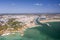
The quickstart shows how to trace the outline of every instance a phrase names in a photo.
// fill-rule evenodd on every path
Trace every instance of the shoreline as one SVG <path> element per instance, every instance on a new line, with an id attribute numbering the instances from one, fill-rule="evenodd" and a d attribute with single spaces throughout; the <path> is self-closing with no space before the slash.
<path id="1" fill-rule="evenodd" d="M 52 22 L 60 22 L 60 20 L 44 20 L 40 21 L 41 23 Z"/>

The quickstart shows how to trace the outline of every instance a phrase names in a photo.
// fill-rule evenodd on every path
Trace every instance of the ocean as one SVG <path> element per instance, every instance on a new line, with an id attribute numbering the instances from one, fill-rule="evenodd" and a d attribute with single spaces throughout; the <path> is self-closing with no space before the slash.
<path id="1" fill-rule="evenodd" d="M 24 36 L 21 36 L 20 33 L 17 33 L 5 36 L 0 36 L 0 40 L 60 40 L 60 22 L 47 22 L 51 25 L 49 26 L 45 23 L 46 24 L 42 24 L 42 26 L 40 26 L 32 28 L 27 29 L 24 33 Z"/>

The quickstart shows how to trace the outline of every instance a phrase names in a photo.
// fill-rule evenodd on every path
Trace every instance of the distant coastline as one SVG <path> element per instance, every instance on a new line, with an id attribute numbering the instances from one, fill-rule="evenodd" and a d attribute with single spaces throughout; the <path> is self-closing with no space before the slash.
<path id="1" fill-rule="evenodd" d="M 38 15 L 45 14 L 50 15 L 48 14 L 53 15 L 60 14 L 60 13 L 0 13 L 0 15 Z"/>

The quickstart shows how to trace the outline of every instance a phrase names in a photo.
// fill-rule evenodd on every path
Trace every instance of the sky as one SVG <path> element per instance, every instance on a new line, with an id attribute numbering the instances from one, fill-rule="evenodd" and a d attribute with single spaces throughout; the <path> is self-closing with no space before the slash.
<path id="1" fill-rule="evenodd" d="M 0 0 L 0 13 L 60 13 L 60 0 Z"/>

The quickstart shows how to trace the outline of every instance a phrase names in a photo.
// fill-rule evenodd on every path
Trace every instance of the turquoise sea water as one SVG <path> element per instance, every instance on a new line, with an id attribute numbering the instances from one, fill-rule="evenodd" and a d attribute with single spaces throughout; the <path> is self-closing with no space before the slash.
<path id="1" fill-rule="evenodd" d="M 32 40 L 60 40 L 60 22 L 47 22 L 51 25 L 49 26 L 45 24 L 42 25 L 42 27 L 38 26 L 40 27 L 30 28 L 32 29 L 27 29 L 27 31 L 25 33 L 24 37 L 28 38 Z"/>
<path id="2" fill-rule="evenodd" d="M 12 34 L 4 36 L 0 36 L 0 40 L 21 40 L 21 36 L 20 33 L 14 33 L 16 34 Z"/>
<path id="3" fill-rule="evenodd" d="M 27 29 L 24 33 L 24 36 L 21 37 L 20 33 L 17 33 L 6 36 L 0 36 L 0 40 L 60 40 L 60 22 L 47 22 L 51 25 L 49 26 L 45 24 L 44 24 L 41 26 L 36 27 Z"/>

